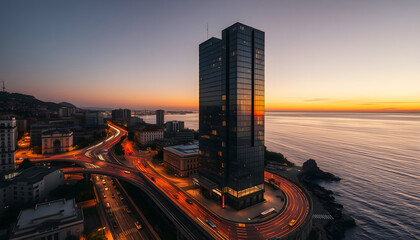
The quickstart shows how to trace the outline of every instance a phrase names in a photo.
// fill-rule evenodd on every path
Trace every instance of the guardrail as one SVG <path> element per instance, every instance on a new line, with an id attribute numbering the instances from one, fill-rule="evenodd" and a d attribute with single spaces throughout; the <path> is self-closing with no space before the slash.
<path id="1" fill-rule="evenodd" d="M 308 209 L 306 217 L 304 221 L 295 229 L 289 234 L 288 235 L 281 238 L 283 240 L 306 240 L 308 236 L 312 229 L 313 202 L 310 194 L 305 187 L 303 187 L 301 183 L 294 180 L 288 177 L 280 175 L 278 173 L 268 170 L 265 171 L 281 176 L 283 178 L 284 178 L 293 183 L 301 189 L 305 195 L 308 201 Z"/>

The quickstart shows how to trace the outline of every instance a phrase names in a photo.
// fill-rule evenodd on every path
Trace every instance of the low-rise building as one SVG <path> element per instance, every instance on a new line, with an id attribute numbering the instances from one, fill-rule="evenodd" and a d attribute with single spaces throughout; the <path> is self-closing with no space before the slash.
<path id="1" fill-rule="evenodd" d="M 192 144 L 190 145 L 184 145 L 172 146 L 163 148 L 163 154 L 164 166 L 169 170 L 175 172 L 178 176 L 183 177 L 189 176 L 189 175 L 197 172 L 198 168 L 198 152 L 199 148 L 197 144 Z"/>
<path id="2" fill-rule="evenodd" d="M 7 208 L 21 204 L 32 203 L 36 203 L 44 201 L 47 199 L 51 191 L 64 184 L 64 176 L 61 170 L 53 167 L 38 166 L 34 166 L 19 172 L 8 173 L 0 182 L 0 213 Z"/>
<path id="3" fill-rule="evenodd" d="M 69 117 L 75 114 L 76 113 L 76 109 L 72 107 L 60 107 L 58 113 L 59 117 Z"/>
<path id="4" fill-rule="evenodd" d="M 67 129 L 63 128 L 54 128 L 56 129 L 51 129 L 43 131 L 42 134 L 42 152 L 43 154 L 48 153 L 55 153 L 66 152 L 70 151 L 70 150 L 73 145 L 73 132 Z"/>
<path id="5" fill-rule="evenodd" d="M 12 228 L 10 240 L 33 239 L 36 240 L 64 240 L 73 236 L 78 238 L 83 234 L 84 228 L 84 220 L 82 208 L 75 203 L 75 199 L 66 200 L 66 199 L 59 200 L 36 204 L 34 208 L 26 209 L 21 211 L 18 217 L 17 223 Z"/>
<path id="6" fill-rule="evenodd" d="M 189 129 L 182 129 L 184 130 L 180 130 L 175 133 L 174 139 L 180 142 L 181 143 L 185 144 L 186 143 L 193 142 L 194 140 L 194 131 Z"/>
<path id="7" fill-rule="evenodd" d="M 162 128 L 154 127 L 146 127 L 145 129 L 138 131 L 135 132 L 135 140 L 142 145 L 145 146 L 151 145 L 155 143 L 155 140 L 162 139 L 164 138 L 164 131 Z"/>
<path id="8" fill-rule="evenodd" d="M 104 117 L 104 113 L 102 112 L 86 112 L 85 115 L 85 126 L 88 127 L 93 127 L 104 126 L 105 124 Z"/>
<path id="9" fill-rule="evenodd" d="M 145 125 L 145 123 L 143 119 L 138 117 L 132 117 L 128 122 L 128 128 L 133 129 L 133 128 L 137 128 L 143 125 Z"/>
<path id="10" fill-rule="evenodd" d="M 165 133 L 166 137 L 173 137 L 177 131 L 183 130 L 184 128 L 184 122 L 182 121 L 169 121 L 165 123 Z"/>

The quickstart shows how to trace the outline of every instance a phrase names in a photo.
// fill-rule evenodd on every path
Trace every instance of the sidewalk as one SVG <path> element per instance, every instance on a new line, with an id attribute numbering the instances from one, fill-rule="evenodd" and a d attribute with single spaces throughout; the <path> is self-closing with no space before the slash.
<path id="1" fill-rule="evenodd" d="M 265 184 L 265 193 L 264 195 L 265 201 L 241 210 L 237 210 L 227 205 L 222 209 L 220 202 L 204 197 L 196 187 L 191 178 L 189 177 L 180 178 L 170 174 L 163 166 L 147 161 L 149 166 L 153 168 L 157 172 L 193 198 L 199 202 L 208 209 L 215 214 L 230 221 L 248 223 L 252 223 L 261 221 L 265 221 L 274 217 L 282 210 L 285 202 L 280 200 L 285 198 L 282 190 L 273 190 L 273 188 Z M 260 213 L 271 208 L 275 208 L 276 213 L 269 215 L 264 218 L 258 217 Z M 247 218 L 253 219 L 251 221 Z"/>
<path id="2" fill-rule="evenodd" d="M 265 191 L 264 195 L 265 201 L 241 210 L 237 210 L 227 205 L 224 210 L 219 203 L 211 199 L 206 198 L 201 194 L 199 189 L 193 189 L 185 191 L 192 196 L 204 206 L 205 206 L 217 215 L 221 217 L 235 222 L 252 223 L 256 222 L 265 221 L 272 218 L 278 214 L 283 208 L 285 202 L 276 196 L 281 196 L 284 200 L 284 194 L 279 190 L 274 190 L 269 186 L 265 184 Z M 276 213 L 266 216 L 265 218 L 259 217 L 260 213 L 271 208 L 275 208 Z M 249 220 L 250 217 L 253 220 Z"/>

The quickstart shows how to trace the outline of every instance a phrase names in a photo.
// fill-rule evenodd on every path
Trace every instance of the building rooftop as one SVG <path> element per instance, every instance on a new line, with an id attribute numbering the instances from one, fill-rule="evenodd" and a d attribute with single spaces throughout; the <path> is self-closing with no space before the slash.
<path id="1" fill-rule="evenodd" d="M 147 125 L 145 128 L 140 131 L 140 132 L 144 132 L 159 131 L 163 131 L 163 128 L 153 125 Z"/>
<path id="2" fill-rule="evenodd" d="M 199 148 L 198 144 L 192 144 L 188 145 L 181 145 L 166 147 L 164 149 L 175 153 L 182 156 L 193 155 L 198 154 Z"/>
<path id="3" fill-rule="evenodd" d="M 0 115 L 0 120 L 16 120 L 15 117 L 8 115 Z"/>
<path id="4" fill-rule="evenodd" d="M 14 178 L 13 177 L 13 181 L 20 182 L 33 183 L 41 181 L 45 176 L 53 172 L 58 170 L 58 168 L 52 167 L 36 166 L 34 166 L 24 170 L 18 175 Z"/>
<path id="5" fill-rule="evenodd" d="M 63 128 L 52 128 L 54 129 L 49 129 L 42 132 L 42 135 L 52 135 L 57 133 L 60 134 L 72 134 L 72 133 L 69 129 Z"/>
<path id="6" fill-rule="evenodd" d="M 73 199 L 68 200 L 64 199 L 63 199 L 37 204 L 36 204 L 34 208 L 26 209 L 21 211 L 18 218 L 17 227 L 21 229 L 33 226 L 49 220 L 57 220 L 66 218 L 76 216 L 76 209 L 75 200 Z"/>

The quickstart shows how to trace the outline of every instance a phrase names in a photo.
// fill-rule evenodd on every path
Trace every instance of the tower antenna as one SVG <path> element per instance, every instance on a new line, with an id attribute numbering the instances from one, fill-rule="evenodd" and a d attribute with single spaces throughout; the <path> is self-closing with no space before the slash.
<path id="1" fill-rule="evenodd" d="M 208 38 L 208 22 L 207 24 L 207 40 Z"/>
<path id="2" fill-rule="evenodd" d="M 5 92 L 6 92 L 5 83 L 6 82 L 2 81 L 3 86 L 2 87 L 2 91 Z"/>

